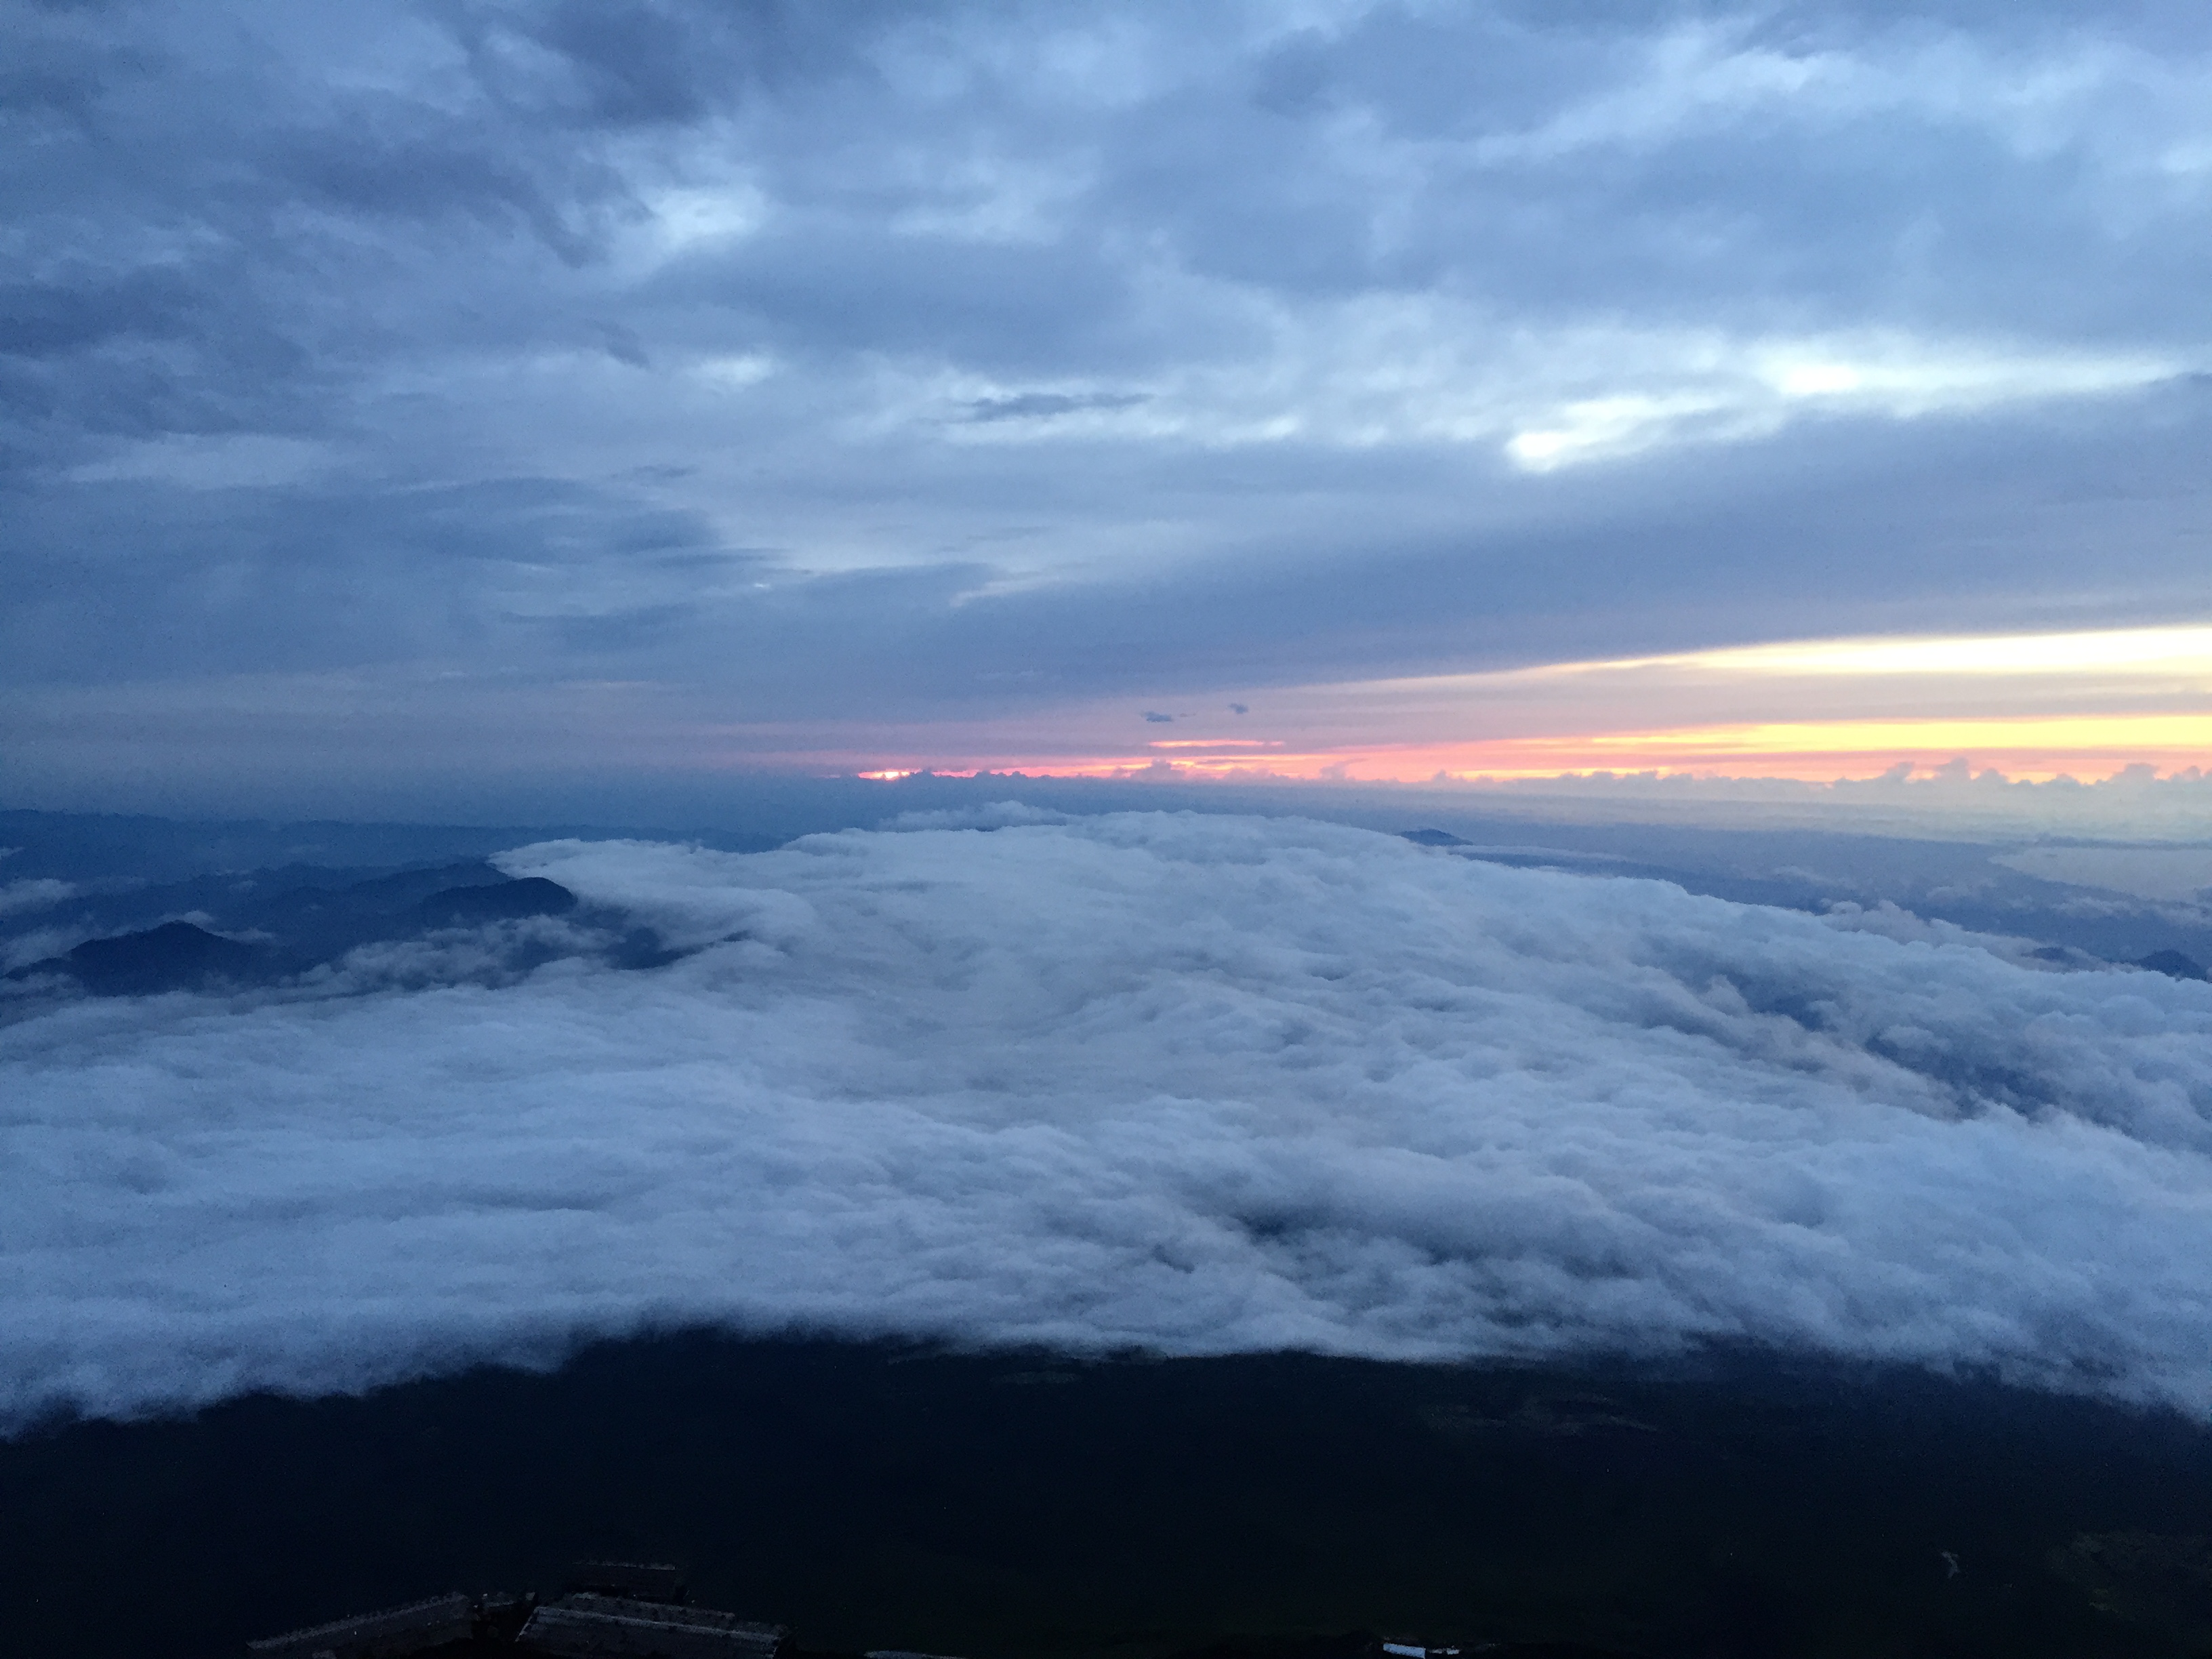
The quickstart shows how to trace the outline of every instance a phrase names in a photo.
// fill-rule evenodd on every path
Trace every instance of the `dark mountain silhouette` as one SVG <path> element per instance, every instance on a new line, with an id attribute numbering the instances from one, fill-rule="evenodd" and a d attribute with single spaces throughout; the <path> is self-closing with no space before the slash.
<path id="1" fill-rule="evenodd" d="M 338 884 L 306 884 L 244 901 L 237 907 L 258 926 L 286 939 L 313 957 L 332 957 L 358 943 L 411 933 L 423 925 L 418 910 L 427 898 L 469 888 L 504 884 L 508 878 L 490 864 L 472 860 L 426 869 L 398 872 Z"/>
<path id="2" fill-rule="evenodd" d="M 243 982 L 261 977 L 268 963 L 265 953 L 254 946 L 215 934 L 190 922 L 173 921 L 145 931 L 82 943 L 64 956 L 31 964 L 10 977 L 58 972 L 76 978 L 88 991 L 104 995 L 149 994 L 175 989 L 196 989 L 222 982 Z"/>
<path id="3" fill-rule="evenodd" d="M 492 921 L 565 914 L 576 908 L 577 899 L 572 891 L 545 878 L 532 877 L 486 884 L 452 887 L 433 894 L 421 902 L 415 913 L 429 926 L 471 926 Z"/>
<path id="4" fill-rule="evenodd" d="M 43 1659 L 246 1659 L 242 1638 L 416 1597 L 441 1584 L 558 1587 L 577 1553 L 672 1555 L 696 1601 L 791 1621 L 817 1659 L 902 1638 L 936 1652 L 1089 1659 L 1381 1659 L 1362 1623 L 1401 1649 L 1464 1639 L 1461 1659 L 1588 1659 L 1624 1650 L 1656 1659 L 1766 1659 L 1819 1654 L 1942 1659 L 2201 1659 L 2204 1515 L 2212 1511 L 2212 1432 L 2180 1415 L 1894 1366 L 1715 1348 L 1687 1363 L 1616 1360 L 1578 1366 L 1379 1362 L 1294 1353 L 1073 1360 L 1042 1351 L 951 1352 L 921 1344 L 757 1340 L 694 1329 L 592 1344 L 556 1370 L 487 1365 L 361 1394 L 237 1398 L 185 1416 L 64 1422 L 0 1443 L 0 1650 Z"/>
<path id="5" fill-rule="evenodd" d="M 248 944 L 182 921 L 91 940 L 14 971 L 9 979 L 58 976 L 94 995 L 128 995 L 277 981 L 370 942 L 412 937 L 428 930 L 569 913 L 579 902 L 571 891 L 544 878 L 510 879 L 489 864 L 473 861 L 331 884 L 288 884 L 304 870 L 264 872 L 257 878 L 205 880 L 190 885 L 222 927 L 259 933 L 269 943 Z M 617 957 L 621 965 L 655 966 L 666 957 L 649 935 L 626 939 Z M 162 899 L 184 896 L 180 890 L 161 891 Z"/>
<path id="6" fill-rule="evenodd" d="M 2138 959 L 2134 966 L 2184 980 L 2205 981 L 2210 976 L 2204 967 L 2191 957 L 2176 950 L 2161 950 Z"/>
<path id="7" fill-rule="evenodd" d="M 384 914 L 406 908 L 432 892 L 449 887 L 506 879 L 495 867 L 475 860 L 427 869 L 381 872 L 362 878 L 354 872 L 313 872 L 295 869 L 256 872 L 254 894 L 248 899 L 274 914 L 313 915 L 328 909 Z M 332 880 L 334 875 L 349 878 Z"/>

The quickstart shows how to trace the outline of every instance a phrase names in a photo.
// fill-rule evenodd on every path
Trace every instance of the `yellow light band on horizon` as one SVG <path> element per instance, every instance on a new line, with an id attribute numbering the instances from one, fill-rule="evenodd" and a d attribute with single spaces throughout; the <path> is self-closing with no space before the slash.
<path id="1" fill-rule="evenodd" d="M 2100 755 L 2129 750 L 2166 752 L 2199 749 L 2212 759 L 2212 714 L 2148 714 L 2027 716 L 1778 722 L 1497 740 L 1499 747 L 1654 753 L 1687 749 L 1708 753 L 1860 754 L 1895 750 L 2076 751 Z"/>
<path id="2" fill-rule="evenodd" d="M 2008 635 L 1864 636 L 1804 640 L 1626 658 L 1577 659 L 1515 668 L 1295 688 L 1297 692 L 1352 696 L 1462 691 L 1644 672 L 1757 678 L 1869 678 L 1955 675 L 1965 677 L 2158 676 L 2168 690 L 2176 676 L 2212 693 L 2212 625 L 2191 625 Z"/>
<path id="3" fill-rule="evenodd" d="M 2009 635 L 1875 636 L 1807 640 L 1644 657 L 1554 664 L 1517 672 L 1535 677 L 1669 667 L 1772 676 L 1985 675 L 2183 672 L 2212 681 L 2212 626 L 2184 626 Z"/>
<path id="4" fill-rule="evenodd" d="M 1781 643 L 1691 654 L 1675 659 L 1703 666 L 1759 672 L 1837 674 L 2038 674 L 2180 669 L 2212 677 L 2212 627 L 2198 626 L 2021 635 L 1849 639 Z"/>
<path id="5" fill-rule="evenodd" d="M 1978 768 L 2022 777 L 2095 775 L 2140 763 L 2170 771 L 2212 766 L 2212 714 L 2148 714 L 1778 722 L 1425 743 L 1352 743 L 1255 753 L 1243 745 L 1190 740 L 1170 757 L 1155 752 L 984 756 L 971 752 L 903 759 L 906 769 L 1018 770 L 1036 775 L 1108 775 L 1168 768 L 1181 775 L 1321 778 L 1333 775 L 1413 781 L 1434 776 L 1525 778 L 1592 772 L 1731 769 L 1747 776 L 1876 775 L 1901 762 L 1924 767 L 1962 757 Z"/>

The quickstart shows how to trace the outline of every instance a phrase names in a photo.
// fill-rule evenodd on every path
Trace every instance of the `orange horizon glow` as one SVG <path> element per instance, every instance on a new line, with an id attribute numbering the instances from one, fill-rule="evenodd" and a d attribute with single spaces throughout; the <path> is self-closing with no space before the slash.
<path id="1" fill-rule="evenodd" d="M 1645 657 L 1571 661 L 1506 672 L 1528 678 L 1575 675 L 1648 668 L 1702 670 L 1765 678 L 1990 677 L 2028 676 L 2041 679 L 2133 674 L 2212 684 L 2212 626 L 2191 624 L 2024 635 L 1880 635 L 1801 639 Z"/>
<path id="2" fill-rule="evenodd" d="M 1167 739 L 1123 754 L 945 755 L 902 757 L 899 766 L 859 773 L 888 780 L 927 770 L 953 776 L 994 771 L 1066 778 L 1176 775 L 1193 778 L 1389 782 L 1516 781 L 1589 774 L 1696 775 L 1815 781 L 1875 777 L 1900 766 L 1929 770 L 1963 758 L 1972 769 L 2034 782 L 2069 776 L 2084 781 L 2143 765 L 2169 775 L 2212 766 L 2212 714 L 2142 714 L 1765 722 L 1441 743 L 1367 743 L 1252 752 L 1261 740 Z"/>
<path id="3" fill-rule="evenodd" d="M 2212 772 L 2212 623 L 2042 634 L 1835 637 L 1778 641 L 1649 657 L 1573 660 L 1484 672 L 1150 695 L 1152 707 L 1132 698 L 1095 699 L 999 718 L 899 725 L 725 728 L 746 760 L 889 781 L 920 772 L 1301 782 L 1526 782 L 1604 775 L 1840 782 L 1951 766 L 2024 781 L 2094 781 L 2138 768 L 2165 775 Z"/>
<path id="4" fill-rule="evenodd" d="M 1224 749 L 1229 750 L 1281 749 L 1288 746 L 1280 739 L 1192 738 L 1182 739 L 1153 740 L 1146 744 L 1149 750 L 1171 750 Z"/>

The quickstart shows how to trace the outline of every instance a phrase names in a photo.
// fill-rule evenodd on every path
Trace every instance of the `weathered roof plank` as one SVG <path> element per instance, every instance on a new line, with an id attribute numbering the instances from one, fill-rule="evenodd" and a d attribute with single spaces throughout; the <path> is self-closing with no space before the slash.
<path id="1" fill-rule="evenodd" d="M 556 1659 L 771 1659 L 781 1644 L 781 1632 L 773 1627 L 699 1624 L 680 1617 L 690 1610 L 654 1605 L 649 1616 L 627 1616 L 565 1603 L 538 1607 L 522 1630 L 518 1643 L 524 1650 Z"/>
<path id="2" fill-rule="evenodd" d="M 473 1635 L 476 1606 L 469 1595 L 455 1594 L 362 1614 L 246 1644 L 251 1659 L 311 1659 L 312 1655 L 330 1654 L 336 1659 L 398 1659 Z"/>
<path id="3" fill-rule="evenodd" d="M 789 1634 L 784 1626 L 742 1620 L 736 1614 L 715 1609 L 659 1603 L 585 1591 L 565 1595 L 556 1606 L 637 1620 L 686 1625 L 738 1633 L 769 1649 L 780 1645 Z"/>

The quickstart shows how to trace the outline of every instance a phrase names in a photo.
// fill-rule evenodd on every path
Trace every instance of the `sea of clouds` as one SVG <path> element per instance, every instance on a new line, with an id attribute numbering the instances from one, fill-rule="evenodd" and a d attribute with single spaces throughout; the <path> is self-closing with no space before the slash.
<path id="1" fill-rule="evenodd" d="M 1422 1358 L 1668 1352 L 1718 1340 L 1946 1366 L 2212 1413 L 2212 985 L 2125 970 L 2051 972 L 1973 942 L 1691 896 L 1668 884 L 1498 867 L 1361 830 L 1294 821 L 1142 813 L 1057 821 L 1012 807 L 975 819 L 818 836 L 753 856 L 641 842 L 549 842 L 501 860 L 578 892 L 582 920 L 507 927 L 655 933 L 677 960 L 640 969 L 580 950 L 514 975 L 477 972 L 499 937 L 383 946 L 293 993 L 74 1001 L 0 1030 L 0 1420 L 173 1409 L 251 1389 L 346 1389 L 488 1359 L 545 1364 L 590 1338 L 684 1324 L 1193 1353 L 1279 1348 Z"/>

